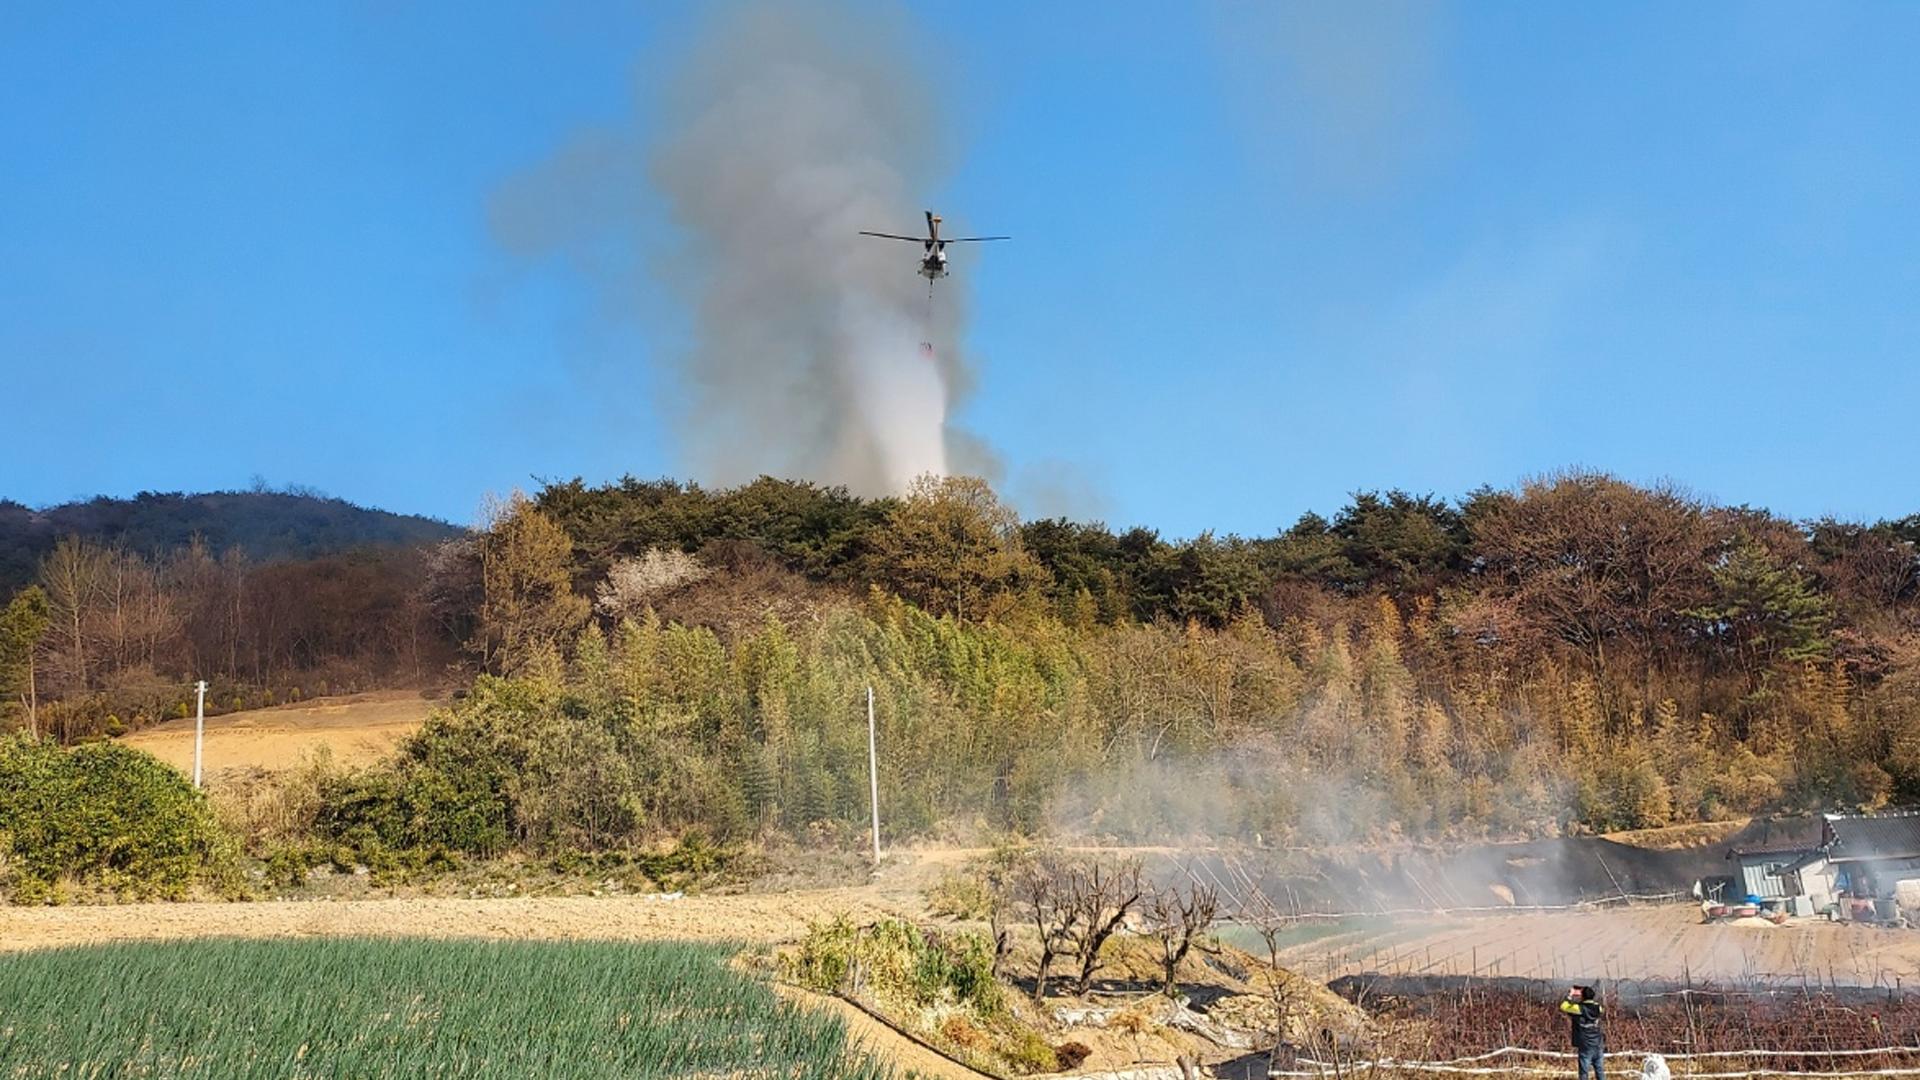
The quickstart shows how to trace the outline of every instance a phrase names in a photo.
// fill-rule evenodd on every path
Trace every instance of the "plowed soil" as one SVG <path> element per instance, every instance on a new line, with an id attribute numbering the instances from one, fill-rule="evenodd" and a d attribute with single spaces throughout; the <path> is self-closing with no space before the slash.
<path id="1" fill-rule="evenodd" d="M 1920 986 L 1920 931 L 1799 919 L 1777 926 L 1758 920 L 1706 923 L 1696 905 L 1675 903 L 1584 911 L 1483 914 L 1466 917 L 1364 919 L 1304 926 L 1292 936 L 1281 963 L 1321 981 L 1361 973 L 1533 978 L 1553 981 L 1688 980 L 1730 984 L 1754 981 L 1801 981 L 1868 986 Z"/>

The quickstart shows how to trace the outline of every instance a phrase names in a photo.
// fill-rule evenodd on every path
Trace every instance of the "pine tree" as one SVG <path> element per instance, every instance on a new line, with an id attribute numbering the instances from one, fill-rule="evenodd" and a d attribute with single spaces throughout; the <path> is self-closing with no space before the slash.
<path id="1" fill-rule="evenodd" d="M 16 703 L 25 716 L 30 734 L 38 736 L 37 653 L 50 625 L 50 613 L 46 593 L 37 586 L 29 586 L 15 595 L 0 614 L 0 714 Z"/>

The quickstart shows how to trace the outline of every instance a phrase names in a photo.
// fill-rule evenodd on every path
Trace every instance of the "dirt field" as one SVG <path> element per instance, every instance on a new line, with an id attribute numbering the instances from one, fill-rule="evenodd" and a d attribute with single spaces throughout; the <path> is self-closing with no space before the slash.
<path id="1" fill-rule="evenodd" d="M 1312 928 L 1296 932 L 1282 963 L 1319 981 L 1365 972 L 1545 978 L 1738 980 L 1752 978 L 1920 987 L 1920 931 L 1800 921 L 1776 928 L 1702 923 L 1695 908 L 1671 905 L 1597 912 L 1530 913 L 1394 922 L 1371 920 L 1311 939 Z M 195 903 L 0 908 L 0 951 L 115 940 L 217 936 L 282 937 L 341 935 L 635 940 L 672 938 L 770 943 L 797 940 L 809 922 L 845 912 L 862 922 L 886 913 L 924 918 L 924 864 L 914 861 L 888 869 L 874 885 L 784 893 L 659 899 L 636 897 L 559 897 L 504 899 L 407 898 L 330 902 Z"/>
<path id="2" fill-rule="evenodd" d="M 385 691 L 221 715 L 205 720 L 202 767 L 205 774 L 231 767 L 250 766 L 276 770 L 293 767 L 324 745 L 337 763 L 351 765 L 368 764 L 390 752 L 399 739 L 415 730 L 437 704 L 409 691 Z M 189 773 L 192 769 L 195 721 L 190 718 L 169 721 L 124 737 L 123 743 L 146 751 Z"/>
<path id="3" fill-rule="evenodd" d="M 881 911 L 857 890 L 838 891 L 830 903 L 818 894 L 760 895 L 669 899 L 570 897 L 510 899 L 388 899 L 327 902 L 197 903 L 47 907 L 0 907 L 0 949 L 15 950 L 109 941 L 211 937 L 277 938 L 326 936 L 467 937 L 514 939 L 678 940 L 780 942 L 803 936 L 807 920 L 846 910 L 857 919 L 872 919 Z"/>
<path id="4" fill-rule="evenodd" d="M 1304 926 L 1293 933 L 1282 963 L 1321 981 L 1361 973 L 1539 978 L 1553 981 L 1684 980 L 1730 983 L 1758 980 L 1920 987 L 1920 931 L 1798 920 L 1780 926 L 1703 923 L 1698 908 L 1688 903 L 1565 912 L 1521 912 L 1432 919 L 1361 919 Z"/>

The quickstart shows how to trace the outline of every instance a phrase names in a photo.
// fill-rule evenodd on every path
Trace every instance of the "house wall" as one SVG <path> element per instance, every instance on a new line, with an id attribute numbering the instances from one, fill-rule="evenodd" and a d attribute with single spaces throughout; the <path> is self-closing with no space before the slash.
<path id="1" fill-rule="evenodd" d="M 1804 866 L 1800 872 L 1801 885 L 1816 911 L 1838 900 L 1840 876 L 1845 875 L 1850 890 L 1858 896 L 1863 872 L 1871 878 L 1872 895 L 1877 898 L 1893 898 L 1898 881 L 1920 878 L 1920 858 L 1889 860 L 1849 860 L 1837 864 L 1823 858 Z"/>
<path id="2" fill-rule="evenodd" d="M 1770 867 L 1776 867 L 1791 859 L 1787 855 L 1743 856 L 1739 862 L 1740 891 L 1738 896 L 1727 897 L 1731 901 L 1755 894 L 1765 900 L 1783 899 L 1793 894 L 1788 886 L 1788 882 L 1780 876 L 1768 872 Z"/>
<path id="3" fill-rule="evenodd" d="M 1851 876 L 1855 890 L 1860 890 L 1860 870 L 1870 877 L 1872 895 L 1877 898 L 1891 898 L 1895 896 L 1896 884 L 1902 880 L 1920 878 L 1920 858 L 1880 860 L 1862 860 L 1852 865 L 1858 869 Z"/>
<path id="4" fill-rule="evenodd" d="M 1802 887 L 1816 912 L 1828 905 L 1837 902 L 1838 886 L 1838 868 L 1827 859 L 1821 858 L 1799 869 Z"/>

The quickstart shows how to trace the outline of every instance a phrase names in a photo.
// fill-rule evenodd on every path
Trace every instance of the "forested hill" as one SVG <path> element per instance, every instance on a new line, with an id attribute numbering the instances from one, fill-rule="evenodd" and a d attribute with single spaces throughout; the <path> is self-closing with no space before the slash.
<path id="1" fill-rule="evenodd" d="M 434 543 L 460 535 L 466 530 L 433 519 L 359 507 L 338 498 L 295 492 L 248 491 L 193 494 L 144 492 L 130 499 L 103 497 L 37 510 L 0 498 L 0 593 L 11 592 L 32 580 L 39 563 L 67 535 L 149 556 L 185 547 L 197 537 L 215 558 L 236 547 L 252 560 L 305 559 L 371 545 L 409 545 Z"/>
<path id="2" fill-rule="evenodd" d="M 714 836 L 854 836 L 867 811 L 865 694 L 873 689 L 881 734 L 881 798 L 903 836 L 960 824 L 1146 838 L 1199 834 L 1297 842 L 1603 831 L 1783 810 L 1920 804 L 1920 515 L 1880 522 L 1802 521 L 1573 470 L 1449 500 L 1394 491 L 1354 494 L 1347 505 L 1263 537 L 1163 538 L 1150 529 L 1020 518 L 980 479 L 927 477 L 902 497 L 866 500 L 839 489 L 768 478 L 723 491 L 673 481 L 559 482 L 495 508 L 486 527 L 439 544 L 371 546 L 303 559 L 265 559 L 277 534 L 313 547 L 349 536 L 325 517 L 216 532 L 188 524 L 185 496 L 142 497 L 182 515 L 172 533 L 100 530 L 56 545 L 0 614 L 0 731 L 22 726 L 70 742 L 184 713 L 190 681 L 207 678 L 222 709 L 365 686 L 470 684 L 455 718 L 361 793 L 366 826 L 391 845 L 497 849 L 509 837 L 585 848 L 646 842 L 689 828 Z M 363 514 L 322 500 L 253 495 L 262 505 Z M 114 503 L 62 509 L 112 520 Z M 207 543 L 163 550 L 198 530 Z"/>

